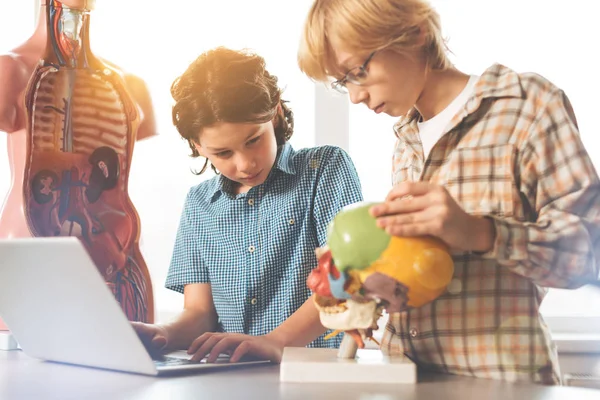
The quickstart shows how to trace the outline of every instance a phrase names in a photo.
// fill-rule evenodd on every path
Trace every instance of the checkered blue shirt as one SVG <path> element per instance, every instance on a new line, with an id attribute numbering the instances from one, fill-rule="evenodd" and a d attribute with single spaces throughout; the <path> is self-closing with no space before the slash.
<path id="1" fill-rule="evenodd" d="M 267 334 L 281 324 L 312 295 L 306 284 L 308 273 L 318 265 L 314 249 L 325 245 L 327 225 L 342 207 L 362 200 L 360 182 L 352 162 L 346 152 L 337 147 L 325 146 L 295 151 L 289 143 L 281 146 L 274 167 L 264 183 L 238 195 L 232 194 L 232 182 L 221 174 L 192 188 L 188 194 L 182 215 L 166 284 L 167 288 L 182 292 L 185 284 L 209 282 L 222 331 L 259 335 Z M 338 347 L 341 339 L 339 334 L 335 339 L 324 341 L 323 335 L 308 346 L 312 347 Z"/>

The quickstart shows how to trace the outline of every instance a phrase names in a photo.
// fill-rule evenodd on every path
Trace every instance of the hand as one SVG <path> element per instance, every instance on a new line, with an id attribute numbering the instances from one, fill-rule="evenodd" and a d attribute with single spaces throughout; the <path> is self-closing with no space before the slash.
<path id="1" fill-rule="evenodd" d="M 138 322 L 131 322 L 131 324 L 149 353 L 153 357 L 163 355 L 166 351 L 168 344 L 168 334 L 166 328 L 159 325 L 149 324 Z"/>
<path id="2" fill-rule="evenodd" d="M 457 250 L 486 252 L 492 249 L 495 237 L 494 225 L 491 220 L 467 214 L 455 201 L 444 187 L 424 182 L 403 182 L 392 189 L 384 202 L 371 208 L 371 214 L 377 218 L 377 225 L 385 230 L 391 235 L 408 237 L 429 235 L 439 238 L 452 248 Z"/>
<path id="3" fill-rule="evenodd" d="M 251 356 L 263 360 L 269 360 L 276 363 L 281 361 L 284 345 L 268 335 L 262 336 L 252 336 L 243 334 L 227 333 L 217 333 L 211 332 L 202 335 L 195 339 L 188 350 L 188 354 L 192 355 L 191 360 L 198 361 L 204 358 L 208 354 L 207 362 L 215 362 L 220 354 L 224 353 L 230 355 L 230 362 L 236 362 L 245 356 Z"/>

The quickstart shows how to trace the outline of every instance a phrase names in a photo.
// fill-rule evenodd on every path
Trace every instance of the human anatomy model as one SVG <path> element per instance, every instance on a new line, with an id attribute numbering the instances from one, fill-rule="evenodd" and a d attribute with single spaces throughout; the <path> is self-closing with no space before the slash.
<path id="1" fill-rule="evenodd" d="M 135 141 L 156 134 L 151 101 L 144 82 L 135 76 L 126 74 L 111 64 L 98 58 L 91 52 L 89 40 L 90 11 L 93 2 L 81 0 L 48 1 L 43 4 L 37 29 L 29 40 L 8 54 L 0 57 L 0 130 L 8 133 L 8 148 L 12 179 L 10 191 L 0 213 L 0 238 L 39 236 L 76 236 L 81 240 L 130 320 L 152 322 L 154 311 L 152 287 L 148 270 L 139 249 L 140 221 L 128 195 L 128 175 Z"/>
<path id="2" fill-rule="evenodd" d="M 376 226 L 376 221 L 367 211 L 374 204 L 360 203 L 344 208 L 333 220 L 328 229 L 327 248 L 317 249 L 318 267 L 308 276 L 307 283 L 314 294 L 313 299 L 320 312 L 321 324 L 337 333 L 343 331 L 354 339 L 358 348 L 364 348 L 365 340 L 371 338 L 383 309 L 389 313 L 400 312 L 412 307 L 418 307 L 432 301 L 441 295 L 452 278 L 454 267 L 452 259 L 445 244 L 439 240 L 428 237 L 411 238 L 391 236 Z"/>

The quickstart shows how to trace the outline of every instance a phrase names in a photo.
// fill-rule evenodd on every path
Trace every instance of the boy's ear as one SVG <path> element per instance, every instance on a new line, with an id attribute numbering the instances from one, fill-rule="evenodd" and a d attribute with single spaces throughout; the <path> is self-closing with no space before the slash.
<path id="1" fill-rule="evenodd" d="M 277 129 L 281 124 L 282 126 L 282 121 L 284 120 L 284 116 L 283 109 L 281 105 L 281 100 L 276 107 L 276 111 L 273 117 L 272 121 L 274 129 Z"/>
<path id="2" fill-rule="evenodd" d="M 190 141 L 194 146 L 200 155 L 201 156 L 206 158 L 206 156 L 201 145 L 195 140 L 190 140 Z"/>

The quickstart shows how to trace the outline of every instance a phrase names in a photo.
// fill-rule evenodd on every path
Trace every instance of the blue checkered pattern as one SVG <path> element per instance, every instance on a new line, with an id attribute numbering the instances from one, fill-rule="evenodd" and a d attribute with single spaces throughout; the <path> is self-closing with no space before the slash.
<path id="1" fill-rule="evenodd" d="M 268 333 L 277 327 L 299 308 L 310 296 L 306 281 L 309 272 L 317 266 L 315 248 L 325 245 L 327 225 L 342 207 L 362 200 L 360 183 L 352 161 L 341 148 L 325 146 L 294 151 L 290 144 L 281 146 L 274 167 L 264 183 L 251 189 L 248 193 L 233 195 L 231 189 L 232 182 L 220 175 L 191 189 L 186 200 L 180 223 L 171 264 L 166 283 L 167 288 L 181 292 L 187 283 L 210 283 L 214 302 L 219 318 L 222 331 L 261 335 Z M 312 347 L 339 347 L 339 336 L 325 342 L 322 336 L 308 346 Z"/>

